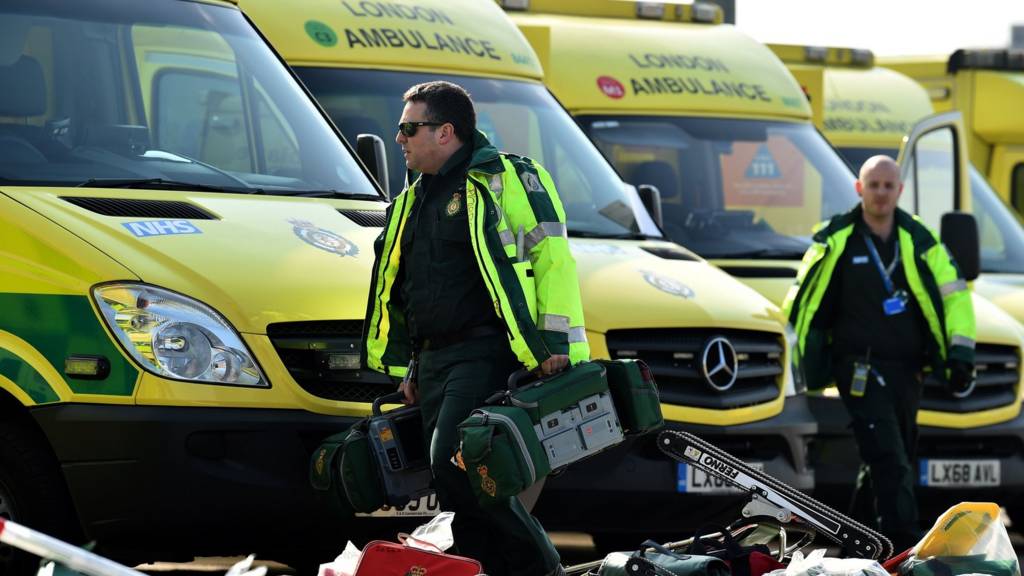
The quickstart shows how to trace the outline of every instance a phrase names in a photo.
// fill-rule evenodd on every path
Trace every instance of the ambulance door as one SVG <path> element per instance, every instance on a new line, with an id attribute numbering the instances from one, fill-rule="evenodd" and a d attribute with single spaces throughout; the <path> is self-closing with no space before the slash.
<path id="1" fill-rule="evenodd" d="M 904 191 L 899 203 L 901 208 L 920 217 L 928 226 L 935 230 L 939 229 L 942 214 L 954 211 L 970 212 L 970 197 L 968 161 L 964 128 L 960 112 L 954 111 L 929 116 L 919 121 L 903 139 L 898 159 L 904 184 Z"/>

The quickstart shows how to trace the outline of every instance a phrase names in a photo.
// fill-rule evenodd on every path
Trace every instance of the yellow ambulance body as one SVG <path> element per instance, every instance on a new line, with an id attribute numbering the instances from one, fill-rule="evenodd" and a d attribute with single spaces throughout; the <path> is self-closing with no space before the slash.
<path id="1" fill-rule="evenodd" d="M 1014 511 L 1024 512 L 1024 457 L 1005 446 L 1024 443 L 1024 416 L 1014 409 L 1020 404 L 1019 347 L 1004 344 L 996 346 L 980 338 L 977 349 L 978 387 L 967 398 L 953 398 L 927 386 L 922 399 L 921 434 L 919 449 L 921 486 L 934 488 L 923 493 L 923 502 L 933 511 L 941 511 L 963 495 L 955 490 L 986 490 L 986 499 L 999 502 Z M 870 157 L 881 153 L 897 158 L 902 141 L 914 125 L 933 112 L 927 90 L 900 72 L 876 66 L 872 54 L 867 50 L 790 45 L 770 45 L 808 93 L 817 126 L 855 171 Z M 979 322 L 1007 322 L 1006 313 L 1019 321 L 1024 320 L 1024 294 L 1018 288 L 1024 284 L 1024 232 L 1018 219 L 973 167 L 956 168 L 970 175 L 969 196 L 963 188 L 961 198 L 940 195 L 940 189 L 924 190 L 919 197 L 909 188 L 901 199 L 902 208 L 918 213 L 937 231 L 941 213 L 954 209 L 968 210 L 976 214 L 981 244 L 981 276 L 972 284 L 976 295 L 974 302 Z M 956 415 L 987 411 L 991 413 L 983 420 L 965 426 Z M 837 444 L 831 453 L 840 455 L 845 448 Z M 946 469 L 960 471 L 954 476 L 945 474 Z M 819 476 L 829 472 L 818 465 Z M 837 477 L 850 472 L 837 470 Z M 992 310 L 995 303 L 1004 311 Z"/>
<path id="2" fill-rule="evenodd" d="M 375 237 L 387 201 L 303 88 L 233 4 L 221 2 L 83 0 L 70 3 L 17 0 L 0 5 L 0 315 L 0 515 L 69 539 L 96 540 L 104 551 L 126 561 L 187 558 L 200 554 L 254 552 L 285 560 L 321 545 L 336 546 L 337 519 L 317 500 L 307 480 L 308 458 L 322 438 L 345 428 L 367 411 L 367 400 L 394 388 L 390 380 L 359 371 L 358 348 Z M 0 574 L 34 573 L 39 561 L 0 550 Z"/>
<path id="3" fill-rule="evenodd" d="M 395 192 L 407 178 L 399 147 L 393 142 L 401 112 L 403 91 L 416 83 L 441 79 L 457 82 L 472 94 L 480 128 L 499 149 L 535 158 L 552 173 L 567 214 L 570 241 L 580 276 L 588 339 L 594 358 L 642 358 L 650 364 L 659 383 L 664 413 L 670 424 L 722 437 L 747 456 L 798 487 L 810 488 L 812 475 L 804 465 L 806 438 L 815 428 L 801 396 L 786 399 L 797 391 L 790 369 L 789 344 L 776 306 L 683 248 L 666 241 L 646 211 L 636 190 L 623 182 L 542 83 L 543 69 L 532 47 L 495 3 L 477 0 L 421 0 L 402 2 L 307 0 L 286 3 L 269 0 L 241 0 L 240 6 L 291 66 L 351 142 L 361 133 L 376 134 L 389 143 L 388 181 Z M 623 449 L 585 463 L 548 482 L 536 511 L 547 528 L 620 531 L 679 527 L 674 505 L 650 516 L 630 514 L 611 521 L 614 510 L 629 511 L 612 500 L 630 501 L 640 491 L 671 499 L 684 497 L 681 492 L 722 493 L 724 488 L 698 472 L 668 463 L 646 440 L 629 450 Z M 737 379 L 717 391 L 707 377 L 710 348 L 722 336 L 736 352 Z M 710 507 L 716 498 L 703 498 L 699 501 Z"/>
<path id="4" fill-rule="evenodd" d="M 880 59 L 879 64 L 908 75 L 925 87 L 936 111 L 959 110 L 963 115 L 967 133 L 966 139 L 970 162 L 986 177 L 993 188 L 1020 213 L 1024 213 L 1024 117 L 1021 113 L 1021 103 L 1024 98 L 1024 51 L 1000 49 L 961 49 L 948 56 L 889 57 Z"/>

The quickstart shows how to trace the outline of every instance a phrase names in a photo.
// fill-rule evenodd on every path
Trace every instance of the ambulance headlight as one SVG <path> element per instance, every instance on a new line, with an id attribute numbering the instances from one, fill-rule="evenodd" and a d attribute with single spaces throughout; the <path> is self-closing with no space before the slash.
<path id="1" fill-rule="evenodd" d="M 798 348 L 798 338 L 796 333 L 791 324 L 787 322 L 785 329 L 785 337 L 787 342 L 789 363 L 787 373 L 790 375 L 786 378 L 785 387 L 785 396 L 787 397 L 805 393 L 807 389 L 803 373 L 796 360 Z"/>
<path id="2" fill-rule="evenodd" d="M 165 378 L 204 383 L 265 387 L 269 385 L 240 336 L 220 314 L 200 301 L 160 288 L 141 284 L 119 283 L 99 285 L 93 289 L 93 296 L 108 326 L 131 356 L 147 370 Z"/>

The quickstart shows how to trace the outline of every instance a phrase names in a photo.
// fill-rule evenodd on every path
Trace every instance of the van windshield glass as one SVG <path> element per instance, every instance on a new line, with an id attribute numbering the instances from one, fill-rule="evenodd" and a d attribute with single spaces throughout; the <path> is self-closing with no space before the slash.
<path id="1" fill-rule="evenodd" d="M 813 226 L 824 219 L 848 210 L 858 202 L 851 173 L 835 153 L 811 125 L 780 122 L 709 118 L 663 117 L 583 116 L 579 122 L 630 184 L 653 184 L 661 193 L 665 234 L 671 239 L 708 258 L 800 259 L 809 244 Z"/>
<path id="2" fill-rule="evenodd" d="M 972 212 L 977 220 L 981 252 L 981 272 L 986 273 L 1005 273 L 1024 274 L 1024 220 L 1002 200 L 978 171 L 971 165 L 969 177 L 972 197 Z M 873 148 L 840 148 L 840 152 L 855 170 L 873 155 L 882 154 L 896 158 L 899 151 L 895 149 Z"/>
<path id="3" fill-rule="evenodd" d="M 379 193 L 309 97 L 236 8 L 175 0 L 7 0 L 0 4 L 0 165 L 0 185 L 127 187 L 290 195 L 380 197 Z"/>
<path id="4" fill-rule="evenodd" d="M 297 68 L 297 73 L 351 143 L 362 133 L 377 134 L 388 144 L 389 176 L 392 190 L 400 190 L 407 177 L 401 149 L 394 140 L 403 107 L 402 94 L 414 84 L 436 80 L 447 80 L 463 86 L 473 97 L 477 114 L 477 126 L 499 150 L 531 157 L 543 165 L 551 174 L 565 209 L 569 235 L 605 237 L 661 236 L 634 189 L 625 184 L 566 112 L 542 85 L 532 82 L 437 74 L 343 69 Z"/>

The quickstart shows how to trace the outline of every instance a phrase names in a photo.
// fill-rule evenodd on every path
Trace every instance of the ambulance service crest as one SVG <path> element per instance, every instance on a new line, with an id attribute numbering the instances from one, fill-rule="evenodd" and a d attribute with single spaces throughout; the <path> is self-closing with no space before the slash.
<path id="1" fill-rule="evenodd" d="M 458 215 L 462 210 L 462 194 L 456 191 L 452 196 L 446 207 L 446 213 L 448 217 L 453 217 Z"/>
<path id="2" fill-rule="evenodd" d="M 664 292 L 687 299 L 693 298 L 696 295 L 692 288 L 672 278 L 666 277 L 651 271 L 641 270 L 642 277 L 652 286 Z"/>
<path id="3" fill-rule="evenodd" d="M 317 227 L 307 220 L 288 220 L 293 227 L 293 232 L 303 241 L 319 249 L 342 256 L 356 256 L 359 251 L 357 245 L 343 237 L 331 231 Z"/>

